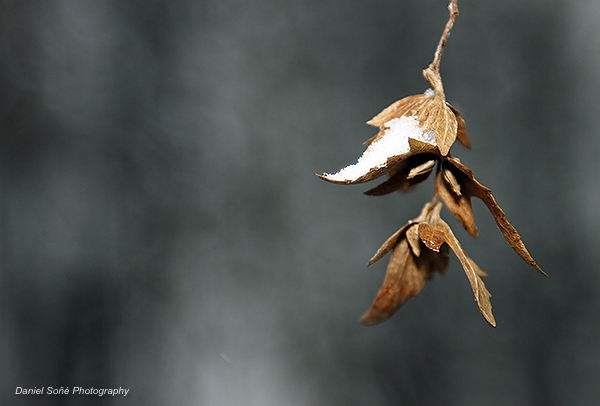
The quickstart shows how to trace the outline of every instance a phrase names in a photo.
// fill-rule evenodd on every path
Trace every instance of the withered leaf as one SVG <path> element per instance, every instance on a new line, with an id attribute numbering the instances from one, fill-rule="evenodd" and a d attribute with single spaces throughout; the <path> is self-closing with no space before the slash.
<path id="1" fill-rule="evenodd" d="M 442 156 L 446 156 L 457 137 L 457 120 L 455 115 L 442 98 L 436 96 L 432 96 L 436 103 L 432 103 L 430 109 L 429 114 L 423 126 L 425 130 L 432 130 L 435 132 L 437 145 Z"/>
<path id="2" fill-rule="evenodd" d="M 423 288 L 428 280 L 432 279 L 436 271 L 443 273 L 448 266 L 449 260 L 448 249 L 443 246 L 439 253 L 425 249 L 421 250 L 421 256 L 417 257 L 412 252 L 407 239 L 403 237 L 393 249 L 382 286 L 378 292 L 371 307 L 360 319 L 360 323 L 367 325 L 373 325 L 378 324 L 388 319 L 409 299 L 417 295 Z"/>
<path id="3" fill-rule="evenodd" d="M 425 94 L 409 96 L 393 103 L 366 123 L 378 127 L 383 128 L 385 124 L 394 118 L 398 118 L 403 116 L 414 117 L 417 119 L 423 132 L 434 131 L 437 147 L 442 156 L 446 156 L 457 137 L 458 125 L 457 117 L 453 111 L 446 103 L 442 95 L 436 93 L 432 95 L 425 95 Z M 377 135 L 366 142 L 368 144 L 373 142 L 383 135 L 381 130 Z"/>
<path id="4" fill-rule="evenodd" d="M 391 168 L 389 172 L 389 179 L 375 187 L 368 190 L 364 193 L 370 196 L 382 196 L 397 191 L 404 191 L 413 186 L 427 179 L 432 171 L 436 161 L 436 155 L 429 153 L 421 153 L 407 158 L 398 163 L 395 167 Z M 422 149 L 424 143 L 417 140 L 409 139 L 409 144 L 412 150 L 418 151 Z"/>
<path id="5" fill-rule="evenodd" d="M 418 224 L 413 223 L 410 227 L 407 228 L 406 233 L 406 238 L 408 242 L 412 252 L 416 257 L 419 257 L 421 253 L 420 240 L 418 228 Z"/>
<path id="6" fill-rule="evenodd" d="M 460 113 L 454 107 L 447 103 L 447 105 L 452 111 L 455 115 L 457 120 L 457 139 L 462 145 L 468 149 L 471 149 L 471 143 L 467 135 L 466 129 L 465 122 Z"/>
<path id="7" fill-rule="evenodd" d="M 456 218 L 459 222 L 467 231 L 473 237 L 477 238 L 478 234 L 473 214 L 470 195 L 461 194 L 457 195 L 454 191 L 453 187 L 447 182 L 447 178 L 442 175 L 444 171 L 451 173 L 449 169 L 445 169 L 437 174 L 435 184 L 436 192 L 440 197 L 448 209 Z"/>
<path id="8" fill-rule="evenodd" d="M 385 181 L 377 186 L 370 189 L 363 193 L 370 196 L 382 196 L 398 191 L 403 190 L 407 190 L 411 186 L 412 186 L 411 182 L 407 179 L 407 175 L 403 171 L 399 171 L 391 174 L 389 178 Z"/>
<path id="9" fill-rule="evenodd" d="M 470 199 L 471 196 L 475 196 L 483 201 L 490 211 L 500 231 L 508 243 L 521 258 L 540 273 L 546 276 L 548 275 L 539 267 L 526 248 L 515 228 L 508 222 L 503 211 L 496 202 L 492 194 L 490 189 L 479 183 L 474 177 L 472 171 L 457 160 L 448 156 L 445 161 L 451 164 L 465 175 L 461 180 L 462 193 Z"/>
<path id="10" fill-rule="evenodd" d="M 431 173 L 432 170 L 435 165 L 436 161 L 436 160 L 432 159 L 410 169 L 409 174 L 408 172 L 407 179 L 410 179 L 409 180 L 418 176 Z"/>
<path id="11" fill-rule="evenodd" d="M 360 319 L 360 324 L 371 325 L 378 324 L 390 318 L 407 299 L 419 293 L 425 284 L 426 280 L 426 276 L 422 274 L 416 264 L 414 255 L 412 255 L 406 239 L 401 239 L 399 243 L 393 249 L 382 286 L 379 291 L 371 307 Z"/>
<path id="12" fill-rule="evenodd" d="M 452 172 L 452 171 L 447 168 L 444 167 L 441 172 L 444 179 L 455 195 L 460 196 L 461 196 L 461 189 L 460 185 L 458 181 Z"/>
<path id="13" fill-rule="evenodd" d="M 336 174 L 315 174 L 322 179 L 332 183 L 345 185 L 363 183 L 377 178 L 387 173 L 391 173 L 404 159 L 419 155 L 424 154 L 429 158 L 439 156 L 439 150 L 435 144 L 414 138 L 410 134 L 417 136 L 419 132 L 414 125 L 415 119 L 405 120 L 400 131 L 409 131 L 405 133 L 393 135 L 395 130 L 388 133 L 389 128 L 383 127 L 355 164 L 349 165 L 341 169 Z M 407 143 L 399 141 L 397 135 L 398 136 Z M 414 134 L 409 132 L 415 130 Z M 387 137 L 383 141 L 382 137 Z M 389 149 L 392 144 L 393 148 Z"/>
<path id="14" fill-rule="evenodd" d="M 418 226 L 418 234 L 420 239 L 427 248 L 434 251 L 439 252 L 440 248 L 445 241 L 444 229 L 434 224 L 424 223 L 420 223 Z"/>
<path id="15" fill-rule="evenodd" d="M 394 172 L 390 175 L 389 179 L 378 185 L 364 192 L 364 194 L 371 196 L 383 196 L 398 191 L 407 191 L 413 186 L 425 180 L 428 176 L 430 172 L 410 179 L 408 179 L 406 172 L 402 171 Z"/>
<path id="16" fill-rule="evenodd" d="M 331 183 L 345 185 L 358 184 L 367 182 L 378 178 L 388 173 L 390 169 L 406 158 L 412 155 L 410 151 L 406 153 L 389 157 L 386 163 L 380 166 L 372 167 L 370 168 L 360 176 L 354 179 L 333 179 L 331 174 L 315 174 L 320 178 Z"/>
<path id="17" fill-rule="evenodd" d="M 386 240 L 369 261 L 367 265 L 371 265 L 386 255 L 389 251 L 393 249 L 398 242 L 400 238 L 404 237 L 405 230 L 411 226 L 419 223 L 427 219 L 430 214 L 433 207 L 432 207 L 431 203 L 426 203 L 417 217 L 410 221 L 402 227 Z"/>
<path id="18" fill-rule="evenodd" d="M 417 295 L 423 288 L 425 284 L 437 272 L 443 273 L 449 265 L 448 246 L 439 247 L 439 252 L 420 247 L 420 239 L 418 235 L 418 227 L 431 216 L 433 207 L 432 203 L 426 203 L 418 217 L 408 223 L 390 237 L 382 246 L 369 262 L 370 265 L 391 250 L 393 251 L 388 264 L 384 281 L 370 309 L 361 317 L 360 322 L 367 325 L 372 325 L 380 323 L 390 318 L 406 300 Z"/>
<path id="19" fill-rule="evenodd" d="M 413 95 L 406 97 L 391 104 L 366 123 L 366 124 L 377 127 L 383 127 L 385 123 L 394 118 L 398 118 L 402 116 L 418 116 L 419 111 L 427 110 L 427 107 L 430 101 L 431 97 L 423 94 L 419 94 L 417 95 Z M 366 142 L 370 143 L 376 139 L 371 139 Z M 419 122 L 423 122 L 420 119 Z"/>
<path id="20" fill-rule="evenodd" d="M 437 271 L 444 274 L 449 265 L 450 259 L 449 251 L 449 247 L 447 244 L 443 244 L 440 248 L 439 252 L 431 251 L 433 250 L 425 249 L 421 250 L 421 255 L 418 260 L 426 261 L 428 267 L 432 272 Z"/>
<path id="21" fill-rule="evenodd" d="M 444 239 L 458 258 L 461 263 L 469 281 L 478 307 L 483 317 L 491 326 L 496 327 L 495 319 L 492 312 L 490 299 L 491 295 L 485 286 L 479 275 L 482 271 L 474 264 L 473 260 L 466 255 L 457 239 L 454 235 L 450 227 L 443 221 L 439 215 L 442 203 L 438 203 L 434 209 L 429 222 L 439 230 L 443 232 Z"/>
<path id="22" fill-rule="evenodd" d="M 398 241 L 403 235 L 406 229 L 411 224 L 406 224 L 397 231 L 384 242 L 370 260 L 368 261 L 367 265 L 371 265 L 376 262 L 382 258 L 391 250 L 397 245 Z"/>

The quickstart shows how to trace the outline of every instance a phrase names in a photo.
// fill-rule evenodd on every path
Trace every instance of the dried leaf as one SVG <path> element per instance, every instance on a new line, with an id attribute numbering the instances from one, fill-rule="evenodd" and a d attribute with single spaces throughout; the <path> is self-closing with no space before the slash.
<path id="1" fill-rule="evenodd" d="M 413 255 L 407 239 L 401 239 L 393 250 L 383 283 L 371 307 L 360 319 L 361 324 L 372 325 L 378 324 L 388 319 L 409 299 L 417 295 L 424 287 L 427 281 L 433 278 L 435 272 L 445 272 L 449 264 L 448 245 L 443 245 L 439 253 L 428 249 L 423 249 L 419 257 Z"/>
<path id="2" fill-rule="evenodd" d="M 409 117 L 415 117 L 418 121 L 424 133 L 433 132 L 438 149 L 442 156 L 446 156 L 457 137 L 458 125 L 457 117 L 451 107 L 446 104 L 444 97 L 436 92 L 433 95 L 427 94 L 409 96 L 394 103 L 386 108 L 367 123 L 367 124 L 378 127 L 382 129 L 390 120 L 404 116 Z M 381 130 L 376 136 L 368 140 L 366 143 L 370 144 L 378 140 L 383 135 Z"/>
<path id="3" fill-rule="evenodd" d="M 359 158 L 355 164 L 349 165 L 332 174 L 317 175 L 322 179 L 337 184 L 355 184 L 370 181 L 390 172 L 403 160 L 419 154 L 431 154 L 439 157 L 439 151 L 433 139 L 424 133 L 418 120 L 412 116 L 403 116 L 393 119 L 384 126 Z"/>
<path id="4" fill-rule="evenodd" d="M 389 194 L 397 191 L 406 190 L 412 186 L 404 172 L 394 172 L 389 178 L 389 179 L 375 187 L 368 190 L 363 193 L 370 196 L 381 196 Z"/>
<path id="5" fill-rule="evenodd" d="M 373 325 L 378 324 L 388 319 L 409 299 L 417 295 L 423 288 L 428 280 L 432 279 L 436 271 L 444 272 L 448 265 L 449 259 L 447 246 L 438 253 L 424 248 L 420 257 L 414 256 L 411 250 L 407 239 L 402 239 L 393 250 L 383 283 L 370 309 L 360 318 L 360 322 L 365 325 Z"/>
<path id="6" fill-rule="evenodd" d="M 485 285 L 479 276 L 479 269 L 474 267 L 474 262 L 464 252 L 460 244 L 449 226 L 440 218 L 439 213 L 442 203 L 438 203 L 433 212 L 431 218 L 430 223 L 443 232 L 445 241 L 457 256 L 467 276 L 472 288 L 473 293 L 479 309 L 483 317 L 491 326 L 496 327 L 496 323 L 491 309 L 490 294 Z"/>
<path id="7" fill-rule="evenodd" d="M 389 171 L 389 179 L 375 187 L 366 191 L 365 194 L 371 196 L 382 196 L 397 191 L 405 191 L 409 188 L 427 179 L 427 178 L 432 171 L 436 161 L 436 156 L 429 153 L 420 153 L 405 159 Z M 419 151 L 424 143 L 421 143 L 417 140 L 409 140 L 412 150 Z M 431 164 L 431 168 L 427 169 Z"/>
<path id="8" fill-rule="evenodd" d="M 407 176 L 407 179 L 411 179 L 421 175 L 428 175 L 432 170 L 436 163 L 436 160 L 432 159 L 431 159 L 415 167 L 411 168 Z"/>
<path id="9" fill-rule="evenodd" d="M 482 185 L 474 178 L 471 170 L 453 158 L 447 156 L 446 161 L 462 172 L 466 176 L 461 179 L 462 191 L 469 198 L 473 196 L 477 197 L 485 203 L 495 220 L 500 231 L 508 243 L 523 260 L 543 275 L 548 276 L 537 264 L 531 256 L 522 241 L 520 236 L 514 227 L 508 222 L 503 211 L 496 202 L 492 194 L 490 189 Z"/>
<path id="10" fill-rule="evenodd" d="M 367 265 L 371 265 L 379 260 L 395 247 L 406 229 L 410 224 L 406 224 L 386 240 L 370 260 L 368 261 Z"/>
<path id="11" fill-rule="evenodd" d="M 470 195 L 457 195 L 443 176 L 442 171 L 436 175 L 436 192 L 440 197 L 448 209 L 456 218 L 459 222 L 467 231 L 473 237 L 477 238 L 478 234 L 473 214 Z"/>
<path id="12" fill-rule="evenodd" d="M 391 119 L 400 117 L 405 115 L 408 116 L 416 116 L 418 112 L 426 108 L 431 98 L 423 94 L 419 94 L 406 97 L 391 104 L 370 120 L 366 124 L 377 127 L 383 127 L 385 123 L 389 122 Z"/>
<path id="13" fill-rule="evenodd" d="M 421 249 L 421 255 L 417 261 L 425 261 L 426 265 L 433 275 L 434 272 L 437 271 L 444 274 L 449 265 L 450 260 L 449 251 L 449 247 L 447 244 L 443 244 L 440 248 L 440 252 L 436 252 L 428 249 Z"/>
<path id="14" fill-rule="evenodd" d="M 468 149 L 471 149 L 471 144 L 469 139 L 467 136 L 465 122 L 460 113 L 454 107 L 447 103 L 447 105 L 452 111 L 455 115 L 457 120 L 457 139 L 462 145 Z"/>
<path id="15" fill-rule="evenodd" d="M 423 126 L 425 130 L 434 130 L 438 147 L 438 148 L 442 156 L 446 156 L 457 137 L 457 122 L 456 117 L 450 108 L 446 104 L 442 98 L 436 96 L 432 96 L 436 103 L 431 103 L 429 114 Z"/>
<path id="16" fill-rule="evenodd" d="M 378 178 L 386 174 L 393 167 L 406 158 L 412 155 L 410 151 L 406 153 L 398 155 L 390 156 L 385 163 L 380 166 L 371 167 L 363 171 L 361 175 L 347 179 L 338 179 L 334 178 L 335 174 L 316 174 L 319 178 L 332 183 L 346 185 L 364 183 Z"/>
<path id="17" fill-rule="evenodd" d="M 406 238 L 408 242 L 412 252 L 416 257 L 419 257 L 421 253 L 420 241 L 418 228 L 418 224 L 414 224 L 406 229 Z"/>
<path id="18" fill-rule="evenodd" d="M 385 241 L 372 258 L 369 260 L 367 265 L 371 265 L 386 255 L 389 251 L 393 249 L 400 239 L 400 238 L 404 237 L 404 233 L 406 229 L 415 224 L 417 224 L 425 220 L 430 215 L 432 208 L 431 203 L 426 203 L 422 209 L 420 213 L 415 219 L 411 220 L 397 231 Z"/>
<path id="19" fill-rule="evenodd" d="M 447 168 L 443 168 L 441 172 L 444 179 L 455 195 L 460 196 L 461 196 L 461 190 L 460 185 L 458 181 L 452 172 L 452 171 Z"/>
<path id="20" fill-rule="evenodd" d="M 444 230 L 436 225 L 427 223 L 420 223 L 418 226 L 418 234 L 420 239 L 427 248 L 436 252 L 439 252 L 441 246 L 445 241 Z"/>
<path id="21" fill-rule="evenodd" d="M 377 294 L 375 299 L 371 307 L 360 319 L 360 324 L 371 325 L 378 324 L 390 318 L 405 301 L 411 297 L 419 293 L 425 284 L 426 280 L 426 276 L 421 273 L 415 262 L 414 257 L 411 252 L 406 239 L 401 239 L 399 243 L 393 249 L 382 286 Z"/>

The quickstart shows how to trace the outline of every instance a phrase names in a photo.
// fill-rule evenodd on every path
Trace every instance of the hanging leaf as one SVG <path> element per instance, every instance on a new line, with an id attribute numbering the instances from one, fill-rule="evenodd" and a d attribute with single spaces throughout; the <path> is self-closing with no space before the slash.
<path id="1" fill-rule="evenodd" d="M 419 153 L 402 161 L 388 172 L 389 179 L 375 187 L 364 192 L 368 196 L 382 196 L 397 191 L 405 191 L 409 188 L 425 180 L 431 173 L 436 162 L 436 156 L 429 153 Z M 409 140 L 411 148 L 415 150 L 419 148 L 419 141 L 413 140 Z"/>
<path id="2" fill-rule="evenodd" d="M 448 180 L 448 176 L 444 176 L 444 173 L 449 174 L 453 173 L 448 169 L 444 167 L 437 175 L 436 178 L 435 188 L 436 192 L 440 197 L 448 209 L 456 218 L 459 222 L 467 231 L 472 236 L 477 238 L 478 234 L 472 210 L 471 199 L 469 195 L 461 194 L 456 194 L 456 186 L 453 186 Z M 458 181 L 454 175 L 452 175 L 452 179 L 458 183 Z"/>
<path id="3" fill-rule="evenodd" d="M 431 96 L 424 94 L 419 94 L 417 95 L 413 95 L 406 97 L 391 104 L 366 123 L 367 124 L 376 127 L 383 127 L 390 121 L 395 118 L 398 118 L 404 116 L 415 116 L 418 120 L 420 112 L 427 110 L 431 100 Z M 370 143 L 377 140 L 377 136 L 371 139 L 366 142 L 370 144 Z M 423 122 L 423 120 L 419 120 L 419 122 Z"/>
<path id="4" fill-rule="evenodd" d="M 421 254 L 421 246 L 418 228 L 418 224 L 414 224 L 407 228 L 406 233 L 406 238 L 408 242 L 412 252 L 414 256 L 419 257 Z"/>
<path id="5" fill-rule="evenodd" d="M 466 149 L 471 149 L 471 143 L 467 135 L 465 122 L 460 113 L 452 106 L 448 102 L 447 105 L 452 111 L 455 115 L 457 120 L 457 139 Z"/>
<path id="6" fill-rule="evenodd" d="M 420 251 L 420 256 L 414 255 L 407 238 L 400 238 L 397 244 L 393 249 L 387 268 L 385 277 L 382 285 L 376 296 L 370 309 L 360 318 L 360 322 L 365 325 L 373 325 L 378 324 L 388 319 L 409 299 L 417 295 L 424 287 L 427 281 L 433 278 L 435 272 L 444 272 L 449 265 L 449 258 L 447 246 L 442 247 L 438 253 L 423 247 Z M 411 225 L 410 229 L 416 229 L 417 225 Z"/>
<path id="7" fill-rule="evenodd" d="M 380 323 L 390 318 L 405 301 L 417 295 L 423 288 L 427 281 L 432 278 L 435 272 L 444 272 L 448 265 L 449 260 L 448 251 L 442 248 L 439 252 L 434 252 L 420 245 L 418 230 L 419 225 L 430 217 L 433 205 L 426 203 L 418 217 L 412 220 L 391 236 L 380 248 L 375 255 L 368 263 L 371 264 L 384 256 L 387 252 L 392 251 L 383 283 L 370 309 L 361 317 L 360 322 L 366 325 L 372 325 Z"/>
<path id="8" fill-rule="evenodd" d="M 419 122 L 425 136 L 432 133 L 441 156 L 446 156 L 457 137 L 460 127 L 460 142 L 464 145 L 470 145 L 466 132 L 463 119 L 453 107 L 446 103 L 441 84 L 441 79 L 428 77 L 424 72 L 425 77 L 432 85 L 435 91 L 428 91 L 424 94 L 409 96 L 393 103 L 366 123 L 383 129 L 391 120 L 402 117 L 415 117 Z M 377 141 L 382 134 L 381 130 L 380 133 L 366 142 L 368 144 Z"/>
<path id="9" fill-rule="evenodd" d="M 438 157 L 439 152 L 434 139 L 429 133 L 425 133 L 418 120 L 412 116 L 403 116 L 389 120 L 372 141 L 356 163 L 345 167 L 333 174 L 318 175 L 321 179 L 338 184 L 354 184 L 366 182 L 392 172 L 401 161 L 413 156 L 421 154 L 427 154 L 427 160 L 432 160 L 431 156 Z"/>
<path id="10" fill-rule="evenodd" d="M 461 190 L 460 184 L 459 183 L 452 171 L 445 167 L 443 167 L 441 171 L 442 176 L 444 180 L 451 190 L 455 195 L 460 197 L 462 195 Z"/>
<path id="11" fill-rule="evenodd" d="M 384 256 L 391 250 L 393 249 L 400 239 L 404 237 L 405 231 L 411 226 L 419 223 L 426 220 L 429 216 L 433 207 L 430 203 L 426 203 L 423 207 L 419 215 L 415 218 L 411 220 L 397 231 L 385 241 L 372 258 L 369 260 L 367 265 L 370 265 L 381 259 Z"/>
<path id="12" fill-rule="evenodd" d="M 393 315 L 402 304 L 409 298 L 415 295 L 425 286 L 426 276 L 420 273 L 415 261 L 415 257 L 411 253 L 407 240 L 403 238 L 399 242 L 394 248 L 388 264 L 385 277 L 382 285 L 371 307 L 360 319 L 360 323 L 367 325 L 373 325 L 378 324 L 386 320 Z"/>
<path id="13" fill-rule="evenodd" d="M 470 199 L 472 195 L 483 201 L 490 211 L 500 231 L 508 243 L 521 258 L 540 273 L 547 276 L 536 263 L 529 253 L 515 228 L 508 222 L 503 211 L 496 202 L 492 194 L 490 189 L 479 183 L 473 176 L 472 171 L 457 160 L 448 156 L 444 160 L 466 175 L 461 180 L 461 187 L 464 195 Z"/>
<path id="14" fill-rule="evenodd" d="M 434 224 L 426 223 L 420 223 L 418 226 L 418 232 L 420 239 L 427 248 L 436 252 L 439 252 L 440 248 L 445 241 L 446 238 L 443 229 Z"/>
<path id="15" fill-rule="evenodd" d="M 457 239 L 448 225 L 443 221 L 439 215 L 441 208 L 441 203 L 438 203 L 433 210 L 428 226 L 435 229 L 435 234 L 441 233 L 445 243 L 447 243 L 458 258 L 461 263 L 469 281 L 478 307 L 483 317 L 491 326 L 496 327 L 495 319 L 492 312 L 490 299 L 491 295 L 485 286 L 479 275 L 482 271 L 474 264 L 473 260 L 466 255 Z M 424 223 L 419 225 L 419 231 L 421 234 L 421 229 L 427 229 Z M 429 229 L 427 233 L 432 233 Z"/>
<path id="16" fill-rule="evenodd" d="M 449 152 L 457 136 L 457 120 L 455 115 L 442 98 L 433 95 L 433 101 L 431 105 L 427 120 L 422 126 L 427 130 L 431 130 L 435 132 L 436 140 L 441 156 L 446 156 Z"/>
<path id="17" fill-rule="evenodd" d="M 410 224 L 406 224 L 387 239 L 368 262 L 367 265 L 371 265 L 376 262 L 382 258 L 397 245 L 399 240 L 404 233 L 406 229 Z"/>

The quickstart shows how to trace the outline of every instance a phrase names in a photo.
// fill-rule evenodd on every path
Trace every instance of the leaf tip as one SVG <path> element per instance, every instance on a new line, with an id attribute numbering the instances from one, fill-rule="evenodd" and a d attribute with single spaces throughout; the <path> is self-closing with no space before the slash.
<path id="1" fill-rule="evenodd" d="M 361 316 L 359 320 L 359 323 L 365 326 L 373 326 L 381 323 L 385 321 L 390 318 L 392 314 L 387 313 L 378 311 L 373 309 L 370 309 Z"/>

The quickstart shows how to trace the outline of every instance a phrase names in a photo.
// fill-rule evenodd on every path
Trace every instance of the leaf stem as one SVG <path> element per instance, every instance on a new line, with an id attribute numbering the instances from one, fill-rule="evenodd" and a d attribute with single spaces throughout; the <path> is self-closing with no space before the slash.
<path id="1" fill-rule="evenodd" d="M 444 46 L 445 46 L 451 30 L 454 24 L 455 20 L 459 13 L 458 9 L 457 0 L 450 0 L 448 7 L 449 13 L 449 18 L 447 22 L 435 52 L 433 60 L 429 67 L 431 69 L 435 72 L 439 72 L 439 67 Z"/>
<path id="2" fill-rule="evenodd" d="M 459 13 L 458 11 L 457 0 L 450 0 L 448 7 L 449 13 L 449 17 L 435 52 L 433 60 L 431 64 L 427 68 L 423 70 L 423 76 L 429 83 L 433 89 L 436 95 L 445 101 L 445 96 L 441 76 L 439 72 L 439 67 L 443 50 L 449 36 L 455 20 Z"/>

